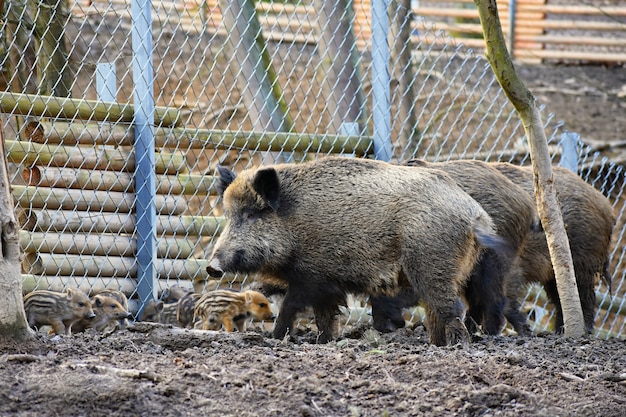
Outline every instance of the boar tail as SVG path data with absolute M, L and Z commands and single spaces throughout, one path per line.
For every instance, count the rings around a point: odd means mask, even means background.
M 504 256 L 512 256 L 514 252 L 510 245 L 502 238 L 489 229 L 485 229 L 479 226 L 475 226 L 474 231 L 476 238 L 478 242 L 482 247 L 490 249 Z
M 612 295 L 612 276 L 608 269 L 609 269 L 609 261 L 607 260 L 604 265 L 603 271 L 602 272 L 601 277 L 605 282 L 608 287 L 609 291 L 609 295 L 613 296 Z

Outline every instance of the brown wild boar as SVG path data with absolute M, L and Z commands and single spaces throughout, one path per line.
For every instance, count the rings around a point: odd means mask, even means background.
M 131 315 L 115 298 L 100 294 L 95 294 L 91 299 L 91 305 L 96 317 L 90 320 L 81 319 L 74 326 L 74 332 L 80 332 L 92 328 L 99 332 L 109 333 L 115 329 L 121 320 L 127 320 Z
M 242 333 L 245 329 L 245 323 L 247 319 L 252 318 L 259 320 L 272 320 L 273 316 L 269 302 L 265 296 L 258 292 L 250 290 L 242 292 L 227 290 L 215 290 L 202 295 L 196 303 L 194 310 L 194 322 L 201 322 L 201 326 L 202 330 L 219 330 L 223 326 L 227 332 L 233 332 L 235 327 Z
M 595 304 L 596 300 L 595 294 L 596 276 L 603 276 L 610 288 L 611 276 L 607 270 L 612 230 L 615 224 L 615 217 L 610 201 L 601 193 L 570 170 L 560 167 L 553 167 L 554 187 L 568 237 L 573 263 L 586 329 L 589 333 L 593 332 L 596 308 Z M 563 317 L 553 269 L 545 236 L 542 231 L 532 234 L 520 256 L 520 271 L 525 282 L 537 282 L 542 284 L 551 302 L 555 305 L 556 313 L 555 330 L 561 333 L 563 329 Z M 506 163 L 494 163 L 493 166 L 525 190 L 530 195 L 534 196 L 534 183 L 532 167 L 521 167 Z
M 246 170 L 237 175 L 223 167 L 218 168 L 220 175 L 217 187 L 222 194 L 227 223 L 214 247 L 207 271 L 213 276 L 219 276 L 224 272 L 258 273 L 286 283 L 287 289 L 273 333 L 279 339 L 292 332 L 296 313 L 309 306 L 313 306 L 321 344 L 331 339 L 340 305 L 345 304 L 347 294 L 394 294 L 400 286 L 412 286 L 426 305 L 431 342 L 438 345 L 464 343 L 470 338 L 461 319 L 464 308 L 459 296 L 484 246 L 506 249 L 505 243 L 495 234 L 489 214 L 445 173 L 435 170 L 399 166 L 372 160 L 334 157 L 298 164 L 283 164 Z
M 72 327 L 75 323 L 82 319 L 90 320 L 95 317 L 89 297 L 82 290 L 68 288 L 65 293 L 43 290 L 36 290 L 31 292 L 24 297 L 24 306 L 27 320 L 30 327 L 34 328 L 43 325 L 50 325 L 52 328 L 51 332 L 61 335 L 61 334 L 70 335 Z
M 484 162 L 471 160 L 460 160 L 436 163 L 431 163 L 421 160 L 410 160 L 403 164 L 410 166 L 442 170 L 452 177 L 460 187 L 479 203 L 492 219 L 498 235 L 505 240 L 511 252 L 497 251 L 487 248 L 475 266 L 464 290 L 465 299 L 469 306 L 466 324 L 469 330 L 474 333 L 476 324 L 482 325 L 482 330 L 487 334 L 496 335 L 501 333 L 506 318 L 520 335 L 529 335 L 530 331 L 525 315 L 520 312 L 523 284 L 518 274 L 510 271 L 517 264 L 517 259 L 532 231 L 538 227 L 534 199 L 492 166 Z M 417 304 L 418 300 L 408 292 L 404 291 L 397 298 L 371 297 L 372 312 L 374 327 L 380 331 L 391 331 L 404 326 L 402 308 Z

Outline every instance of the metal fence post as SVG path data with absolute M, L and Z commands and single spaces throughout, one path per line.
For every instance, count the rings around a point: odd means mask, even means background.
M 116 98 L 117 84 L 116 80 L 115 63 L 98 63 L 96 69 L 96 73 L 97 95 L 99 100 L 107 102 L 115 102 Z
M 152 43 L 151 2 L 147 0 L 132 0 L 132 43 L 133 53 L 134 117 L 135 158 L 136 162 L 135 175 L 135 205 L 137 250 L 136 254 L 139 304 L 138 318 L 149 301 L 156 297 L 156 271 L 155 267 L 156 251 L 156 218 L 155 197 L 156 191 L 155 162 L 154 115 L 155 106 L 153 91 Z
M 389 0 L 372 0 L 372 64 L 373 126 L 374 151 L 376 159 L 387 161 L 391 160 L 391 117 L 389 59 L 390 55 L 388 40 L 389 27 L 388 14 Z
M 580 135 L 576 133 L 570 132 L 564 132 L 561 136 L 560 144 L 562 153 L 559 165 L 572 171 L 575 173 L 578 173 L 578 147 L 580 139 Z
M 509 48 L 509 53 L 511 57 L 514 57 L 515 38 L 516 14 L 516 0 L 509 0 L 508 9 L 509 7 L 509 28 L 508 32 Z

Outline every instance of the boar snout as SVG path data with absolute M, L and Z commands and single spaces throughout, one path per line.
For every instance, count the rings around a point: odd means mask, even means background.
M 221 267 L 220 262 L 215 256 L 210 262 L 206 269 L 210 277 L 216 278 L 220 278 L 224 275 L 224 271 Z

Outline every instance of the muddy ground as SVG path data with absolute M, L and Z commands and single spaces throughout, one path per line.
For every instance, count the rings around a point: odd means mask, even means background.
M 468 348 L 430 346 L 423 326 L 381 336 L 364 326 L 349 333 L 341 340 L 325 345 L 316 345 L 310 333 L 303 333 L 296 342 L 280 341 L 253 330 L 241 333 L 201 332 L 140 323 L 135 327 L 105 338 L 87 334 L 51 338 L 40 336 L 35 343 L 17 345 L 3 342 L 0 348 L 0 415 L 43 416 L 328 416 L 626 416 L 626 342 L 617 340 L 569 340 L 554 336 L 479 338 Z
M 40 333 L 32 343 L 0 342 L 0 416 L 39 416 L 399 416 L 626 416 L 626 340 L 570 340 L 546 334 L 525 338 L 510 336 L 477 338 L 469 348 L 430 346 L 423 326 L 380 336 L 365 325 L 347 331 L 339 341 L 316 346 L 314 333 L 303 331 L 295 342 L 270 339 L 269 333 L 251 329 L 245 333 L 195 332 L 157 325 L 141 324 L 108 337 L 86 334 L 52 338 Z M 518 66 L 519 72 L 539 101 L 571 130 L 608 151 L 618 152 L 626 137 L 626 69 L 622 66 L 543 66 Z

